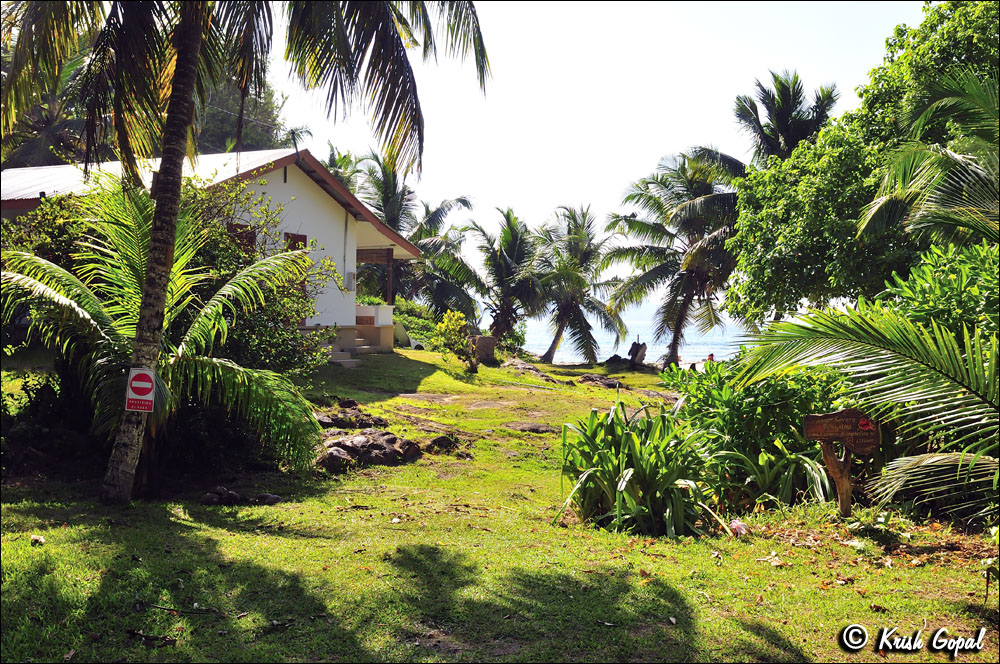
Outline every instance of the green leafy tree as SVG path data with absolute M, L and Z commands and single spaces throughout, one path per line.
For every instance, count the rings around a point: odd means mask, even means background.
M 197 205 L 182 206 L 166 304 L 165 333 L 155 366 L 157 374 L 156 401 L 145 436 L 145 447 L 153 448 L 166 423 L 183 404 L 220 405 L 259 434 L 265 449 L 301 468 L 308 464 L 319 430 L 308 403 L 285 376 L 271 371 L 247 368 L 217 356 L 217 351 L 225 345 L 235 324 L 264 305 L 267 295 L 302 281 L 311 262 L 305 249 L 265 257 L 242 269 L 205 300 L 195 296 L 199 288 L 214 279 L 213 268 L 195 266 L 195 258 L 210 237 L 196 215 Z M 2 294 L 4 316 L 22 306 L 32 307 L 29 332 L 50 348 L 60 351 L 76 365 L 93 412 L 92 430 L 99 436 L 113 437 L 122 414 L 122 403 L 141 304 L 143 279 L 155 205 L 144 191 L 124 191 L 119 183 L 108 181 L 103 189 L 79 201 L 80 214 L 91 222 L 89 239 L 79 244 L 72 272 L 27 252 L 3 251 Z
M 924 4 L 924 20 L 916 27 L 898 25 L 886 42 L 886 55 L 882 64 L 871 70 L 868 83 L 858 88 L 861 105 L 851 116 L 863 140 L 877 150 L 891 149 L 909 137 L 909 117 L 915 98 L 940 77 L 958 66 L 967 67 L 980 76 L 988 76 L 996 70 L 1000 51 L 1000 9 L 996 0 L 967 1 L 950 1 Z M 947 133 L 946 127 L 936 126 L 933 137 L 936 142 Z
M 796 72 L 785 71 L 778 73 L 772 71 L 770 88 L 759 80 L 755 82 L 756 91 L 754 96 L 741 95 L 736 98 L 734 112 L 738 123 L 754 142 L 754 160 L 763 165 L 772 155 L 786 160 L 799 143 L 815 135 L 830 117 L 830 113 L 839 96 L 835 86 L 821 87 L 815 92 L 811 101 L 807 100 L 804 86 Z M 762 110 L 766 116 L 761 117 Z
M 237 81 L 222 80 L 204 95 L 199 106 L 199 116 L 196 121 L 198 147 L 200 152 L 209 153 L 240 151 L 266 150 L 293 146 L 291 128 L 286 126 L 281 116 L 285 99 L 279 98 L 265 77 L 262 87 L 258 90 L 251 90 L 249 98 L 243 96 Z M 302 133 L 303 128 L 296 128 L 295 132 Z M 238 122 L 242 114 L 242 123 Z
M 618 313 L 599 297 L 610 290 L 613 282 L 601 281 L 601 276 L 605 269 L 604 254 L 608 238 L 598 240 L 596 223 L 588 207 L 573 208 L 562 206 L 556 212 L 557 222 L 540 229 L 538 237 L 541 261 L 542 284 L 545 288 L 550 325 L 554 332 L 553 342 L 541 357 L 542 362 L 551 363 L 564 334 L 568 335 L 576 350 L 590 364 L 596 363 L 598 347 L 588 316 L 592 317 L 607 331 L 615 334 L 618 340 L 625 336 L 626 328 Z
M 492 317 L 490 332 L 496 339 L 499 346 L 506 348 L 518 348 L 515 340 L 519 325 L 526 318 L 534 317 L 543 311 L 546 303 L 537 247 L 533 234 L 524 222 L 517 217 L 511 209 L 503 210 L 498 208 L 503 220 L 498 234 L 490 233 L 474 221 L 468 228 L 479 241 L 478 247 L 483 256 L 486 308 Z
M 188 152 L 196 99 L 225 73 L 237 81 L 242 99 L 263 87 L 274 25 L 272 3 L 202 2 L 85 2 L 59 3 L 31 1 L 4 5 L 2 42 L 11 45 L 11 63 L 3 83 L 0 127 L 5 137 L 25 110 L 37 103 L 41 82 L 51 81 L 82 40 L 94 45 L 81 79 L 81 103 L 86 110 L 85 161 L 91 162 L 109 130 L 100 120 L 111 116 L 113 133 L 128 179 L 137 180 L 139 158 L 151 155 L 159 146 L 161 156 L 147 267 L 131 365 L 138 367 L 155 367 L 160 352 L 181 193 L 183 159 Z M 449 2 L 440 4 L 372 2 L 292 2 L 280 5 L 287 31 L 285 55 L 302 85 L 325 89 L 327 110 L 361 99 L 366 101 L 382 143 L 419 162 L 424 140 L 423 119 L 407 48 L 420 43 L 425 60 L 437 54 L 433 19 L 438 17 L 449 53 L 473 54 L 481 87 L 490 69 L 473 3 Z M 125 502 L 130 496 L 144 428 L 140 414 L 130 413 L 122 417 L 102 491 L 105 500 Z
M 876 296 L 893 272 L 906 273 L 921 248 L 921 243 L 898 228 L 866 239 L 857 239 L 857 220 L 861 209 L 874 197 L 877 190 L 879 159 L 849 125 L 836 121 L 822 130 L 814 142 L 801 142 L 788 160 L 770 162 L 765 169 L 750 168 L 739 184 L 739 215 L 729 247 L 737 261 L 726 293 L 725 310 L 736 318 L 758 323 L 799 310 L 803 302 L 819 307 L 838 297 Z
M 326 165 L 335 178 L 353 194 L 359 195 L 360 179 L 365 170 L 360 166 L 363 159 L 349 152 L 340 152 L 333 144 L 328 141 L 329 154 Z
M 633 183 L 623 203 L 637 208 L 645 216 L 639 217 L 637 213 L 612 215 L 608 228 L 639 244 L 614 247 L 607 251 L 604 263 L 629 262 L 637 272 L 622 281 L 612 293 L 612 308 L 619 311 L 643 301 L 659 289 L 664 289 L 662 301 L 656 312 L 654 332 L 657 338 L 671 337 L 664 363 L 664 367 L 676 364 L 685 326 L 696 321 L 704 331 L 721 324 L 717 299 L 725 287 L 733 266 L 733 256 L 725 245 L 735 219 L 737 196 L 730 185 L 731 179 L 714 161 L 681 154 L 677 159 L 662 159 L 654 174 Z

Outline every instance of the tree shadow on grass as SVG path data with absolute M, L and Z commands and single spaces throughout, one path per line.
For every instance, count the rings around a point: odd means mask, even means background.
M 696 624 L 691 608 L 678 592 L 666 584 L 653 580 L 639 592 L 622 576 L 610 576 L 611 569 L 591 575 L 584 582 L 568 573 L 557 571 L 518 569 L 499 579 L 480 581 L 478 571 L 459 554 L 449 553 L 436 546 L 399 547 L 389 561 L 409 588 L 397 594 L 408 606 L 414 622 L 399 638 L 414 645 L 413 657 L 431 656 L 466 659 L 589 660 L 611 661 L 636 658 L 638 644 L 647 649 L 645 658 L 656 660 L 699 659 L 695 644 Z M 482 584 L 491 591 L 483 598 Z
M 303 389 L 305 396 L 318 405 L 324 405 L 333 397 L 351 397 L 364 404 L 370 404 L 390 399 L 400 394 L 416 392 L 427 377 L 439 371 L 439 367 L 431 363 L 413 359 L 397 353 L 382 355 L 363 356 L 360 367 L 346 368 L 335 365 L 322 366 L 309 376 Z
M 75 650 L 74 660 L 174 660 L 273 661 L 291 659 L 328 660 L 333 653 L 351 659 L 371 659 L 349 630 L 340 627 L 314 592 L 306 588 L 300 575 L 266 565 L 267 557 L 224 553 L 223 542 L 206 536 L 193 522 L 169 509 L 152 509 L 149 505 L 127 510 L 77 503 L 54 505 L 10 502 L 5 492 L 4 521 L 23 533 L 16 542 L 5 542 L 3 561 L 2 624 L 3 660 L 54 661 Z M 40 546 L 31 546 L 28 535 L 33 524 L 52 526 L 61 522 L 68 528 L 45 531 L 50 541 Z

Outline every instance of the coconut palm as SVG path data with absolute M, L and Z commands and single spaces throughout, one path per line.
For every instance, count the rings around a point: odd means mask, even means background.
M 77 162 L 83 158 L 84 152 L 83 134 L 84 130 L 84 121 L 77 111 L 73 86 L 84 60 L 83 55 L 77 54 L 61 66 L 39 96 L 38 103 L 24 112 L 17 120 L 11 131 L 3 135 L 2 154 L 3 168 L 12 168 L 53 165 Z
M 902 222 L 913 232 L 928 232 L 938 241 L 964 243 L 984 238 L 992 242 L 1000 242 L 1000 163 L 997 158 L 1000 147 L 997 76 L 984 79 L 967 70 L 956 70 L 931 82 L 917 99 L 910 119 L 914 140 L 899 149 L 891 160 L 877 198 L 867 208 L 859 226 L 859 235 L 879 231 L 887 225 Z M 929 126 L 943 124 L 946 120 L 960 138 L 951 148 L 921 143 L 919 139 Z
M 372 152 L 358 163 L 364 166 L 364 180 L 360 189 L 362 198 L 384 222 L 420 249 L 422 255 L 413 262 L 394 262 L 392 266 L 369 264 L 358 267 L 359 280 L 370 292 L 379 292 L 378 284 L 384 283 L 386 269 L 393 269 L 393 294 L 425 301 L 436 315 L 441 316 L 449 310 L 461 311 L 470 321 L 478 317 L 474 293 L 482 293 L 484 286 L 474 270 L 461 256 L 463 237 L 457 229 L 443 227 L 446 217 L 460 209 L 470 210 L 473 206 L 467 197 L 443 200 L 436 208 L 418 201 L 416 193 L 406 182 L 407 171 L 391 150 L 384 155 Z
M 798 143 L 814 135 L 828 119 L 831 111 L 839 96 L 835 85 L 821 87 L 815 91 L 810 105 L 807 101 L 805 90 L 798 73 L 786 71 L 779 73 L 771 71 L 772 87 L 768 87 L 759 80 L 755 81 L 756 91 L 754 97 L 742 94 L 736 98 L 734 111 L 737 121 L 754 142 L 754 160 L 763 164 L 771 156 L 776 156 L 783 160 L 788 158 Z M 765 114 L 765 118 L 761 118 L 761 108 Z
M 163 339 L 155 366 L 157 379 L 155 406 L 146 431 L 146 447 L 151 447 L 166 422 L 183 403 L 195 402 L 204 405 L 219 404 L 258 432 L 266 449 L 299 467 L 307 464 L 319 432 L 309 404 L 286 377 L 270 371 L 245 368 L 229 360 L 211 356 L 214 349 L 224 345 L 231 326 L 263 305 L 267 295 L 302 282 L 311 263 L 304 249 L 265 257 L 235 275 L 204 302 L 196 294 L 215 279 L 212 268 L 192 266 L 194 257 L 209 239 L 202 221 L 196 218 L 194 204 L 180 207 L 175 251 L 168 281 Z M 89 225 L 89 237 L 80 243 L 72 272 L 25 252 L 3 251 L 2 298 L 5 319 L 25 306 L 31 307 L 29 334 L 35 334 L 47 346 L 64 354 L 76 365 L 93 412 L 92 430 L 99 436 L 112 437 L 118 427 L 142 297 L 142 288 L 155 204 L 143 190 L 124 190 L 118 181 L 109 180 L 100 191 L 80 200 L 80 213 Z
M 887 472 L 874 486 L 881 499 L 889 499 L 902 487 L 914 488 L 926 498 L 958 497 L 962 507 L 977 507 L 981 515 L 996 517 L 998 479 L 997 464 L 1000 421 L 1000 391 L 997 335 L 967 327 L 961 336 L 933 322 L 929 328 L 909 320 L 903 313 L 861 300 L 855 309 L 814 311 L 795 320 L 775 323 L 755 338 L 756 347 L 749 352 L 739 381 L 745 384 L 804 366 L 824 365 L 839 369 L 853 378 L 853 395 L 873 416 L 900 421 L 899 433 L 905 439 L 927 437 L 942 441 L 935 453 L 900 458 L 888 465 Z
M 85 162 L 89 165 L 106 134 L 104 118 L 109 118 L 125 171 L 133 182 L 138 178 L 139 159 L 161 149 L 146 279 L 133 348 L 132 367 L 155 366 L 160 349 L 180 199 L 183 160 L 188 151 L 196 98 L 224 75 L 234 77 L 243 98 L 262 88 L 273 36 L 273 10 L 269 2 L 52 2 L 30 1 L 6 3 L 2 12 L 2 43 L 11 45 L 10 66 L 3 84 L 0 126 L 5 137 L 23 112 L 37 102 L 40 81 L 49 81 L 83 41 L 94 44 L 81 80 L 81 103 L 85 111 Z M 371 111 L 374 126 L 383 143 L 418 164 L 424 141 L 423 118 L 407 47 L 420 44 L 424 59 L 436 56 L 435 16 L 443 28 L 449 53 L 473 54 L 481 87 L 490 69 L 473 3 L 315 2 L 296 0 L 280 4 L 287 30 L 285 56 L 303 86 L 325 90 L 327 112 L 361 99 Z M 138 413 L 123 415 L 101 493 L 105 499 L 121 502 L 129 499 L 144 426 Z
M 603 262 L 605 247 L 609 238 L 598 240 L 595 220 L 588 207 L 573 208 L 562 205 L 556 212 L 557 222 L 539 230 L 540 269 L 551 327 L 554 332 L 553 342 L 541 357 L 542 362 L 551 363 L 563 337 L 567 333 L 577 353 L 583 356 L 587 363 L 596 363 L 599 346 L 593 334 L 588 315 L 594 318 L 603 329 L 616 335 L 616 342 L 625 336 L 626 328 L 618 312 L 613 311 L 599 296 L 609 291 L 614 282 L 601 282 L 601 275 L 606 267 Z
M 478 304 L 475 296 L 485 294 L 486 287 L 474 268 L 461 256 L 465 237 L 459 228 L 443 226 L 446 218 L 456 210 L 472 210 L 472 203 L 466 196 L 443 201 L 435 207 L 423 202 L 423 213 L 419 222 L 408 231 L 407 239 L 421 250 L 421 255 L 415 262 L 398 264 L 408 269 L 399 282 L 406 291 L 406 298 L 424 300 L 436 316 L 442 316 L 449 310 L 461 312 L 469 320 L 476 320 L 478 316 Z
M 663 299 L 657 310 L 654 331 L 657 340 L 672 335 L 663 367 L 677 363 L 679 349 L 685 327 L 691 322 L 697 322 L 703 331 L 722 324 L 716 301 L 735 265 L 734 257 L 724 246 L 736 220 L 736 194 L 729 185 L 730 178 L 712 161 L 682 154 L 675 159 L 662 159 L 655 173 L 634 183 L 623 200 L 624 204 L 635 206 L 643 216 L 613 214 L 607 228 L 642 244 L 615 247 L 608 250 L 604 263 L 628 262 L 638 271 L 620 283 L 612 294 L 612 308 L 619 312 L 646 299 L 661 287 L 665 289 Z
M 483 260 L 486 307 L 492 317 L 490 332 L 499 344 L 510 344 L 510 336 L 525 317 L 532 317 L 542 312 L 545 306 L 544 289 L 537 248 L 533 235 L 525 223 L 517 217 L 511 209 L 498 209 L 503 219 L 499 234 L 492 234 L 475 222 L 471 222 L 466 230 L 471 231 L 479 240 L 478 248 L 483 255 Z

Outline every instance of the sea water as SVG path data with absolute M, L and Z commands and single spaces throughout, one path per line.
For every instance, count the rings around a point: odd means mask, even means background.
M 614 336 L 595 325 L 593 333 L 599 344 L 598 360 L 602 361 L 616 353 L 625 358 L 633 341 L 647 344 L 645 363 L 658 364 L 667 352 L 670 341 L 670 336 L 656 341 L 653 334 L 655 305 L 647 305 L 624 313 L 623 319 L 628 329 L 628 336 L 615 347 Z M 705 360 L 709 353 L 713 353 L 716 359 L 726 359 L 735 355 L 746 332 L 738 325 L 724 317 L 725 325 L 704 333 L 699 332 L 697 324 L 691 323 L 685 329 L 679 352 L 681 366 Z M 554 334 L 545 317 L 527 321 L 525 350 L 538 355 L 543 354 L 551 344 Z M 554 364 L 575 364 L 584 362 L 583 357 L 574 350 L 573 344 L 565 334 L 555 355 Z

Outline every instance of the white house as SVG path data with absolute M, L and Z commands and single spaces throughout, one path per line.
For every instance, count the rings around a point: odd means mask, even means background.
M 331 282 L 316 299 L 316 317 L 304 321 L 304 328 L 337 325 L 338 333 L 334 345 L 334 359 L 344 359 L 344 352 L 389 352 L 393 343 L 392 307 L 361 307 L 356 305 L 355 278 L 358 264 L 411 260 L 419 255 L 418 249 L 382 222 L 329 172 L 326 167 L 306 150 L 281 149 L 251 152 L 199 155 L 195 164 L 185 161 L 185 176 L 198 176 L 210 186 L 234 179 L 263 179 L 267 184 L 250 186 L 255 191 L 270 197 L 272 206 L 282 206 L 283 210 L 278 228 L 290 246 L 315 241 L 319 248 L 312 256 L 317 261 L 325 257 L 332 260 L 343 279 L 343 289 Z M 82 168 L 76 165 L 5 169 L 0 177 L 2 193 L 2 216 L 9 218 L 33 210 L 45 196 L 87 193 L 94 183 L 84 178 Z M 121 173 L 120 162 L 106 162 L 99 167 L 102 172 Z M 158 160 L 151 160 L 144 176 L 148 187 L 158 164 Z M 391 304 L 391 284 L 387 284 L 387 301 Z

